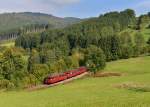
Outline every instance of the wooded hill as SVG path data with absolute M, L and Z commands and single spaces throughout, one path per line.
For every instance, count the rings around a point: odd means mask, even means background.
M 63 28 L 65 27 L 81 21 L 81 19 L 77 18 L 70 17 L 66 18 L 61 18 L 46 14 L 41 13 L 37 13 L 25 12 L 23 13 L 10 13 L 0 14 L 0 41 L 3 40 L 16 39 L 20 34 L 21 33 L 41 32 L 47 29 Z
M 56 16 L 40 13 L 34 13 L 28 12 L 24 12 L 22 13 L 8 13 L 0 14 L 0 32 L 5 32 L 6 30 L 6 32 L 10 30 L 18 29 L 22 27 L 31 25 L 36 24 L 40 24 L 38 25 L 45 24 L 49 24 L 55 28 L 61 28 L 66 26 L 77 22 L 81 20 L 77 18 L 66 18 L 54 17 Z
M 35 34 L 24 35 L 17 39 L 16 42 L 16 46 L 21 46 L 25 48 L 25 49 L 30 48 L 28 49 L 38 48 L 43 45 L 45 46 L 45 43 L 49 43 L 49 44 L 52 48 L 56 48 L 56 47 L 63 51 L 64 52 L 63 50 L 67 51 L 66 55 L 68 55 L 72 49 L 79 47 L 80 48 L 86 48 L 91 45 L 95 45 L 101 48 L 104 52 L 107 58 L 107 60 L 114 60 L 124 56 L 120 54 L 125 54 L 126 52 L 119 53 L 124 50 L 125 52 L 126 48 L 130 49 L 132 43 L 133 43 L 130 32 L 122 32 L 126 29 L 130 28 L 136 30 L 139 28 L 138 21 L 136 17 L 135 13 L 133 10 L 127 9 L 127 10 L 120 12 L 113 12 L 107 13 L 98 17 L 99 18 L 93 18 L 74 25 L 60 30 L 50 30 L 37 35 L 40 35 L 38 36 L 32 36 Z M 140 34 L 140 31 L 137 33 Z M 120 34 L 121 31 L 122 33 Z M 58 47 L 57 46 L 58 43 Z
M 86 66 L 91 72 L 95 73 L 102 70 L 106 65 L 106 61 L 112 61 L 122 59 L 127 59 L 133 57 L 137 57 L 141 55 L 146 55 L 150 54 L 150 38 L 146 41 L 142 33 L 143 29 L 150 29 L 149 25 L 143 26 L 143 23 L 147 23 L 150 22 L 143 17 L 137 18 L 134 11 L 135 10 L 127 9 L 120 12 L 113 12 L 107 13 L 96 18 L 92 18 L 70 26 L 66 27 L 62 29 L 47 29 L 43 32 L 25 33 L 21 33 L 21 35 L 16 39 L 15 43 L 16 47 L 10 49 L 2 50 L 5 51 L 1 54 L 0 59 L 1 64 L 0 69 L 0 75 L 2 79 L 1 86 L 2 88 L 15 87 L 20 87 L 20 85 L 24 87 L 28 87 L 30 85 L 36 85 L 43 82 L 43 80 L 47 75 L 55 73 L 61 73 L 70 69 L 78 68 L 80 66 Z M 149 13 L 145 16 L 149 18 Z

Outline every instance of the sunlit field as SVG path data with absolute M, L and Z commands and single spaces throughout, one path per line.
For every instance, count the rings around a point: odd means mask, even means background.
M 141 58 L 136 58 L 111 62 L 106 65 L 108 65 L 104 71 L 107 72 L 118 72 L 123 74 L 122 76 L 118 77 L 108 77 L 100 78 L 86 77 L 82 79 L 76 80 L 72 82 L 67 84 L 36 91 L 28 92 L 29 91 L 11 92 L 1 92 L 0 95 L 0 106 L 3 107 L 149 107 L 150 105 L 150 92 L 148 92 L 133 90 L 126 88 L 121 88 L 115 87 L 122 84 L 141 84 L 148 87 L 150 84 L 150 73 L 149 69 L 150 63 L 150 57 L 139 57 Z
M 10 40 L 6 41 L 1 41 L 0 46 L 9 47 L 14 47 L 15 45 L 15 41 L 13 40 Z

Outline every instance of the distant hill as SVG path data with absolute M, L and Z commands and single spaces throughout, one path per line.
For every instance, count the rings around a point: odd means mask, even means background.
M 81 19 L 80 18 L 70 17 L 65 17 L 65 19 L 64 17 L 65 21 L 72 23 L 75 23 L 81 21 Z
M 0 32 L 2 32 L 10 30 L 19 28 L 23 26 L 27 26 L 33 24 L 49 24 L 53 26 L 55 28 L 61 28 L 69 25 L 72 24 L 79 22 L 81 20 L 78 18 L 74 18 L 70 17 L 66 18 L 62 18 L 47 14 L 39 13 L 25 12 L 21 12 L 23 13 L 8 13 L 0 14 Z

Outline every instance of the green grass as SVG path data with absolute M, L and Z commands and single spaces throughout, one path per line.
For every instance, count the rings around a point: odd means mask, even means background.
M 139 74 L 150 73 L 150 66 L 149 68 L 150 64 L 150 57 L 140 57 L 138 58 L 134 58 L 123 60 L 116 61 L 114 62 L 110 62 L 108 63 L 106 69 L 105 67 L 105 71 L 119 72 L 123 73 L 134 74 Z
M 2 41 L 0 42 L 0 46 L 5 47 L 9 47 L 7 48 L 11 47 L 14 47 L 15 45 L 15 41 L 13 40 L 5 40 L 7 41 Z
M 150 85 L 150 57 L 142 57 L 138 58 L 132 58 L 132 59 L 116 61 L 108 63 L 108 65 L 104 71 L 115 72 L 126 74 L 126 75 L 119 77 L 115 77 L 95 78 L 89 77 L 82 79 L 77 80 L 67 84 L 54 87 L 42 90 L 31 92 L 24 91 L 16 92 L 1 92 L 0 95 L 0 107 L 149 107 L 150 105 L 150 92 L 141 92 L 127 89 L 123 88 L 116 88 L 117 83 L 118 84 L 129 83 L 134 83 L 143 84 L 146 86 Z

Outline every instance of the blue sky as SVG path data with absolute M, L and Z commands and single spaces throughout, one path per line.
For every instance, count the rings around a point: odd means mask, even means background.
M 9 12 L 24 12 L 28 11 L 33 12 L 40 12 L 45 13 L 52 14 L 56 16 L 65 17 L 78 17 L 82 18 L 100 16 L 98 15 L 102 14 L 106 12 L 119 10 L 117 11 L 119 11 L 129 8 L 133 9 L 136 11 L 137 15 L 139 15 L 143 13 L 148 13 L 146 12 L 150 11 L 150 0 L 2 0 L 0 3 L 0 13 Z

